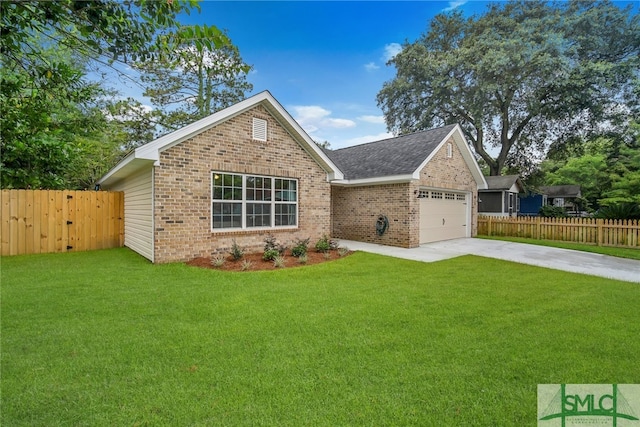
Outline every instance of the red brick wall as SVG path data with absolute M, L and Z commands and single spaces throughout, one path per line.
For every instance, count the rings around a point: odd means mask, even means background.
M 260 105 L 161 153 L 159 165 L 155 168 L 154 181 L 154 226 L 155 262 L 159 263 L 190 260 L 196 257 L 229 252 L 233 239 L 247 251 L 262 251 L 265 237 L 271 232 L 280 243 L 290 244 L 294 239 L 311 237 L 311 245 L 324 234 L 330 235 L 330 188 L 326 173 L 275 119 Z M 281 177 L 298 179 L 298 227 L 294 229 L 275 229 L 226 232 L 222 231 L 211 232 L 211 176 L 213 171 Z M 268 142 L 252 141 L 252 120 L 254 116 L 268 121 Z

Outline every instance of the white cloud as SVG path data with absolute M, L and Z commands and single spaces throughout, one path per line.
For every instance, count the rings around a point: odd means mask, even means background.
M 374 135 L 368 135 L 349 139 L 345 141 L 344 146 L 352 146 L 366 143 L 395 137 L 392 133 L 388 132 L 383 132 L 385 133 L 381 133 Z
M 337 128 L 342 129 L 356 126 L 355 122 L 348 119 L 336 118 L 330 117 L 331 111 L 325 109 L 319 106 L 293 106 L 287 110 L 292 111 L 295 119 L 306 132 L 313 133 L 324 128 Z
M 456 1 L 449 1 L 449 6 L 442 10 L 446 12 L 451 11 L 467 3 L 467 0 L 458 0 Z
M 386 45 L 385 44 L 383 58 L 385 62 L 386 62 L 392 59 L 402 50 L 402 46 L 398 43 L 390 43 Z
M 365 69 L 369 72 L 376 70 L 380 68 L 381 67 L 377 65 L 373 62 L 369 62 L 369 63 L 364 65 Z
M 356 119 L 369 123 L 378 124 L 385 124 L 384 116 L 365 115 L 364 116 L 360 116 Z

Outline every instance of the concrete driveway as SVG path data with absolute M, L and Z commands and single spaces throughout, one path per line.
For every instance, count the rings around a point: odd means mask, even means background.
M 584 252 L 535 245 L 474 238 L 464 238 L 425 244 L 417 248 L 408 249 L 346 240 L 340 240 L 340 245 L 350 249 L 424 262 L 432 262 L 456 257 L 469 254 L 505 260 L 548 268 L 632 282 L 640 283 L 640 261 L 620 258 Z

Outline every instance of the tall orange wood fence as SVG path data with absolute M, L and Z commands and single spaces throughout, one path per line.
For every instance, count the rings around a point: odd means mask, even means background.
M 636 220 L 609 220 L 586 218 L 554 218 L 532 217 L 500 217 L 480 216 L 478 220 L 478 235 L 518 237 L 546 240 L 555 240 L 606 246 L 640 248 L 640 223 Z
M 124 246 L 124 192 L 90 191 L 22 190 L 1 190 L 0 204 L 1 208 L 0 228 L 1 256 L 10 255 L 91 250 Z

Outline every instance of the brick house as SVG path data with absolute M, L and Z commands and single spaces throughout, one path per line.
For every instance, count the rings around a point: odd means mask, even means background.
M 261 251 L 266 235 L 273 234 L 279 242 L 289 244 L 296 239 L 311 238 L 312 243 L 324 235 L 409 247 L 423 243 L 422 233 L 431 225 L 423 221 L 432 204 L 443 207 L 453 200 L 459 208 L 464 204 L 464 236 L 475 235 L 477 187 L 485 182 L 457 125 L 412 135 L 429 136 L 428 149 L 410 154 L 410 148 L 420 146 L 419 140 L 403 149 L 404 144 L 398 144 L 400 158 L 425 156 L 411 175 L 389 175 L 387 170 L 377 177 L 363 177 L 352 169 L 348 150 L 322 151 L 270 93 L 265 91 L 134 150 L 97 182 L 104 189 L 125 192 L 125 245 L 156 263 L 180 261 L 227 252 L 234 241 L 247 250 Z M 386 214 L 390 225 L 381 237 L 376 234 L 377 214 Z M 369 210 L 353 204 L 353 197 L 368 200 Z M 391 173 L 402 172 L 399 168 L 392 168 Z M 394 138 L 402 143 L 404 137 Z
M 476 236 L 477 232 L 477 220 L 478 188 L 486 188 L 486 183 L 458 124 L 443 127 L 333 151 L 326 152 L 343 173 L 344 178 L 332 180 L 332 203 L 333 237 L 410 248 L 425 243 L 456 238 Z M 381 221 L 385 225 L 377 227 Z

